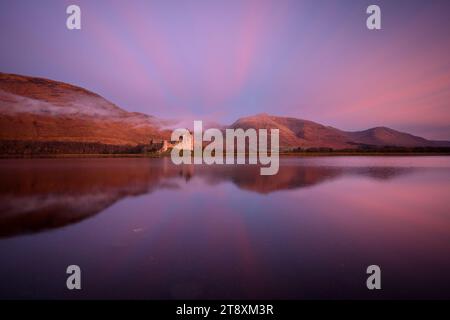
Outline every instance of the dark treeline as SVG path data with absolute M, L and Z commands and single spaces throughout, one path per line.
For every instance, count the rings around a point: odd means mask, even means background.
M 385 146 L 380 147 L 378 146 L 363 146 L 363 147 L 347 149 L 318 148 L 297 148 L 291 149 L 286 152 L 299 153 L 349 153 L 450 153 L 450 147 L 407 147 Z
M 67 154 L 133 154 L 156 153 L 161 148 L 161 144 L 155 144 L 130 146 L 124 145 L 114 145 L 98 143 L 78 142 L 44 141 L 28 141 L 0 140 L 0 155 L 44 155 Z M 357 148 L 345 149 L 319 148 L 293 148 L 286 150 L 279 150 L 284 153 L 344 153 L 353 154 L 368 153 L 378 153 L 382 154 L 389 153 L 441 153 L 450 154 L 450 147 L 401 147 L 387 146 L 383 147 L 367 146 Z
M 7 155 L 34 155 L 57 154 L 136 154 L 149 152 L 148 146 L 142 145 L 133 146 L 119 145 L 113 145 L 98 143 L 71 142 L 49 141 L 18 141 L 4 140 L 0 142 L 0 154 Z

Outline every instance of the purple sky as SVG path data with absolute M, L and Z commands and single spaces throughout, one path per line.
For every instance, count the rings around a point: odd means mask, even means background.
M 229 123 L 242 116 L 265 112 L 273 114 L 299 117 L 348 130 L 356 130 L 382 125 L 436 139 L 450 139 L 450 0 L 430 1 L 397 0 L 393 1 L 319 0 L 303 1 L 194 0 L 115 1 L 87 0 L 1 0 L 0 5 L 0 31 L 2 42 L 0 53 L 0 71 L 50 78 L 79 85 L 100 94 L 126 110 L 142 112 L 164 118 L 211 120 Z M 78 4 L 82 10 L 82 31 L 68 31 L 65 26 L 65 8 L 70 4 Z M 367 31 L 365 10 L 369 4 L 379 4 L 382 10 L 382 31 Z

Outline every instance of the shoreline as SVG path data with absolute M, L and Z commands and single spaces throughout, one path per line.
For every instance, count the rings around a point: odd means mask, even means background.
M 375 157 L 380 156 L 393 156 L 391 157 L 410 156 L 416 157 L 425 156 L 450 156 L 450 152 L 361 152 L 357 151 L 353 152 L 343 151 L 341 152 L 337 151 L 335 152 L 296 152 L 280 153 L 279 157 L 322 157 L 345 156 L 371 156 Z M 0 154 L 0 159 L 57 159 L 80 158 L 158 158 L 169 157 L 171 153 L 157 154 L 148 153 L 146 154 L 29 154 L 25 155 L 21 154 Z

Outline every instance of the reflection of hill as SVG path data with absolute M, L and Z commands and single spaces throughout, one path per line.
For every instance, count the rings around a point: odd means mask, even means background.
M 224 166 L 204 167 L 196 170 L 196 175 L 205 177 L 209 183 L 217 183 L 221 181 L 230 181 L 240 188 L 264 194 L 280 190 L 295 189 L 314 185 L 335 177 L 341 174 L 341 169 L 337 168 L 315 167 L 294 166 L 281 166 L 277 175 L 271 176 L 261 176 L 259 168 L 255 166 Z
M 241 189 L 266 194 L 277 191 L 309 187 L 347 175 L 360 175 L 377 179 L 390 179 L 413 169 L 382 167 L 342 167 L 303 165 L 299 163 L 282 163 L 278 174 L 274 176 L 260 176 L 259 167 L 246 165 L 186 166 L 174 166 L 169 158 L 157 159 L 109 159 L 66 159 L 2 160 L 0 167 L 2 182 L 0 186 L 0 237 L 36 232 L 61 227 L 75 223 L 99 213 L 121 199 L 130 196 L 136 196 L 148 193 L 158 189 L 168 189 L 181 190 L 181 179 L 189 182 L 191 178 L 200 179 L 209 186 L 229 181 Z
M 406 168 L 375 167 L 371 168 L 349 167 L 339 167 L 291 165 L 281 165 L 277 175 L 273 176 L 261 176 L 259 173 L 259 168 L 255 166 L 226 166 L 202 167 L 196 170 L 196 175 L 205 177 L 209 183 L 217 183 L 224 180 L 231 181 L 240 188 L 243 189 L 265 194 L 277 191 L 301 188 L 312 186 L 334 179 L 344 175 L 361 175 L 377 179 L 390 179 L 413 170 Z
M 15 234 L 34 232 L 63 226 L 83 220 L 103 210 L 122 198 L 129 196 L 135 196 L 147 193 L 158 187 L 164 178 L 179 175 L 180 168 L 164 166 L 164 162 L 154 166 L 141 159 L 89 159 L 83 160 L 66 159 L 64 160 L 43 160 L 3 161 L 0 169 L 2 180 L 0 187 L 0 236 L 7 236 Z

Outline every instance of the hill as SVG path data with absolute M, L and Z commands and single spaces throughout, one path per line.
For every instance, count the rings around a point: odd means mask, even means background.
M 133 146 L 148 143 L 151 138 L 168 137 L 169 131 L 161 129 L 165 122 L 154 117 L 139 113 L 128 112 L 122 109 L 98 95 L 85 89 L 68 84 L 47 79 L 0 73 L 0 140 L 9 141 L 37 141 L 98 143 L 103 144 L 126 146 Z
M 265 114 L 260 114 L 241 118 L 228 127 L 230 128 L 238 128 L 273 129 L 278 128 L 280 131 L 280 146 L 286 148 L 318 148 L 345 149 L 351 149 L 367 147 L 402 147 L 406 148 L 417 147 L 450 147 L 450 142 L 446 141 L 433 141 L 385 127 L 378 127 L 356 132 L 345 131 L 332 127 L 323 125 L 312 121 L 288 117 L 282 117 Z

